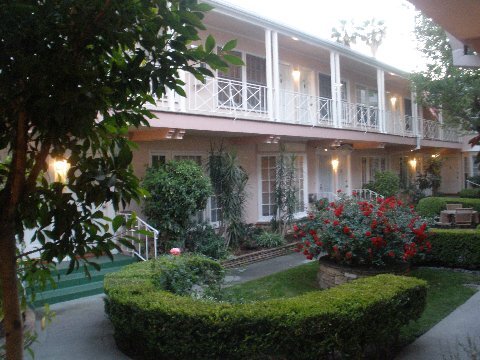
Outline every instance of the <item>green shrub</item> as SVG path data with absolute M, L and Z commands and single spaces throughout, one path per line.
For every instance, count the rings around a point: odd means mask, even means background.
M 133 358 L 150 359 L 253 359 L 270 358 L 311 359 L 324 358 L 335 352 L 348 356 L 360 357 L 364 350 L 373 346 L 387 349 L 398 334 L 401 326 L 419 317 L 425 307 L 426 283 L 418 279 L 386 275 L 357 280 L 325 291 L 317 291 L 290 298 L 239 304 L 199 300 L 162 291 L 155 287 L 152 280 L 157 274 L 149 262 L 127 266 L 119 272 L 107 275 L 105 279 L 105 308 L 114 328 L 114 336 L 119 348 Z
M 153 278 L 153 284 L 159 288 L 179 295 L 192 295 L 194 296 L 203 295 L 199 292 L 206 292 L 207 294 L 213 294 L 218 292 L 225 276 L 222 266 L 217 262 L 197 254 L 185 254 L 180 256 L 165 255 L 151 261 L 150 265 L 154 273 Z
M 283 245 L 286 243 L 285 239 L 281 234 L 273 232 L 265 231 L 263 231 L 263 232 L 255 237 L 255 241 L 259 247 L 270 248 L 278 247 Z
M 467 268 L 480 268 L 480 231 L 472 229 L 433 229 L 429 238 L 432 248 L 431 253 L 423 260 L 416 262 L 420 264 Z
M 466 198 L 480 198 L 480 189 L 476 188 L 477 189 L 462 189 L 458 194 L 459 197 Z
M 397 195 L 400 189 L 400 181 L 399 176 L 395 173 L 391 171 L 385 171 L 381 172 L 376 172 L 375 175 L 374 187 L 374 191 L 384 196 L 384 197 L 388 197 Z
M 461 198 L 443 197 L 428 197 L 420 200 L 416 208 L 416 209 L 420 216 L 431 217 L 439 215 L 442 210 L 446 209 L 446 204 L 452 203 L 457 204 L 462 204 L 462 206 L 468 208 L 472 208 L 477 211 L 480 211 L 480 199 Z
M 188 230 L 185 239 L 185 247 L 190 251 L 202 254 L 213 259 L 224 259 L 228 254 L 224 238 L 216 233 L 212 226 L 208 224 L 199 224 Z
M 143 211 L 152 225 L 159 230 L 163 240 L 181 240 L 188 227 L 190 217 L 200 210 L 204 209 L 208 199 L 212 192 L 212 189 L 209 178 L 205 176 L 201 167 L 192 161 L 172 161 L 162 166 L 148 169 L 142 184 L 151 195 L 145 201 Z

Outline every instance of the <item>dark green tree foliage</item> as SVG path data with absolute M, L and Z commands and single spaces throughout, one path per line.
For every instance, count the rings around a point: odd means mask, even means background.
M 209 179 L 204 173 L 201 167 L 192 161 L 172 161 L 162 166 L 148 169 L 145 177 L 143 181 L 143 185 L 150 195 L 145 201 L 143 211 L 152 225 L 160 231 L 161 238 L 165 241 L 178 241 L 182 242 L 189 225 L 190 219 L 196 212 L 205 208 L 209 197 L 212 193 L 212 187 Z
M 193 48 L 188 45 L 199 40 L 198 30 L 203 29 L 202 19 L 209 6 L 193 0 L 140 0 L 136 1 L 102 0 L 37 1 L 23 0 L 0 2 L 0 151 L 7 151 L 12 161 L 0 168 L 0 270 L 2 282 L 7 359 L 22 359 L 22 330 L 18 294 L 17 261 L 22 261 L 26 281 L 34 279 L 36 274 L 48 273 L 47 265 L 55 259 L 70 258 L 72 269 L 86 253 L 107 254 L 115 247 L 99 206 L 107 202 L 117 207 L 141 196 L 139 184 L 130 167 L 134 145 L 127 138 L 128 128 L 147 124 L 147 119 L 153 116 L 143 105 L 153 101 L 153 95 L 162 96 L 167 87 L 183 95 L 182 82 L 178 79 L 179 69 L 191 73 L 200 80 L 213 74 L 208 68 L 198 66 L 203 61 L 212 69 L 226 68 L 226 60 L 237 64 L 242 62 L 230 55 L 222 57 L 214 53 L 217 47 L 211 35 L 204 44 Z M 22 240 L 23 228 L 38 228 L 32 240 L 39 240 L 40 259 L 28 259 L 28 254 L 18 254 L 16 236 Z M 47 172 L 49 160 L 58 157 L 67 158 L 71 166 L 64 183 L 50 181 Z M 222 50 L 229 51 L 235 47 L 235 41 L 229 41 Z M 121 225 L 119 219 L 114 219 L 113 231 Z
M 420 50 L 425 56 L 427 63 L 424 71 L 413 74 L 412 79 L 417 95 L 417 101 L 426 106 L 442 109 L 445 122 L 453 126 L 461 126 L 465 129 L 480 132 L 480 70 L 453 66 L 451 46 L 444 30 L 428 18 L 419 15 L 416 20 L 416 35 Z M 470 141 L 475 145 L 480 141 L 480 137 L 478 136 Z
M 226 152 L 222 145 L 217 149 L 212 148 L 210 154 L 208 166 L 216 200 L 221 209 L 220 232 L 226 240 L 226 248 L 231 244 L 238 244 L 244 234 L 244 228 L 243 224 L 244 210 L 247 195 L 245 190 L 248 179 L 247 173 L 239 164 L 236 153 L 232 152 Z

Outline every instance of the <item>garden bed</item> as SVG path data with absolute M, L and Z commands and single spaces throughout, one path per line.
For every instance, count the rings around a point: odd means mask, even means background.
M 105 282 L 106 310 L 114 326 L 117 345 L 131 357 L 146 359 L 192 359 L 223 358 L 234 359 L 257 358 L 278 358 L 301 359 L 324 358 L 333 354 L 358 355 L 370 350 L 386 351 L 396 338 L 402 325 L 420 316 L 425 304 L 426 288 L 422 281 L 412 278 L 383 275 L 359 280 L 325 291 L 313 291 L 289 298 L 243 303 L 217 302 L 195 299 L 191 297 L 175 295 L 155 287 L 155 280 L 159 274 L 151 261 L 128 266 L 118 273 L 107 275 Z

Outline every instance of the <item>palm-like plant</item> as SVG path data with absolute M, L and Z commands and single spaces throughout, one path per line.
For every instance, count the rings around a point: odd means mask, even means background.
M 357 27 L 358 35 L 365 44 L 370 47 L 373 57 L 376 57 L 377 50 L 382 43 L 386 34 L 386 26 L 383 20 L 378 20 L 374 18 L 362 22 L 364 23 L 361 26 Z

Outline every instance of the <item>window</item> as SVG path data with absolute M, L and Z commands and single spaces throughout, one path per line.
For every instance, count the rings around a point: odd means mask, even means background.
M 367 88 L 363 86 L 357 85 L 356 92 L 357 107 L 356 105 L 357 120 L 361 125 L 373 127 L 378 127 L 378 94 L 377 90 Z
M 332 92 L 331 75 L 319 74 L 319 97 L 326 99 L 332 99 Z M 331 119 L 332 117 L 329 101 L 319 101 L 318 105 L 319 109 L 320 119 Z M 347 85 L 346 81 L 341 81 L 341 100 L 345 103 L 347 100 Z M 346 105 L 342 105 L 342 118 L 345 119 L 343 108 Z
M 174 158 L 175 161 L 182 161 L 189 160 L 194 162 L 200 166 L 202 165 L 202 156 L 200 155 L 175 155 Z
M 261 196 L 261 217 L 268 218 L 275 215 L 275 198 L 276 176 L 277 156 L 273 155 L 269 156 L 261 156 L 260 160 Z M 298 202 L 296 208 L 296 213 L 301 213 L 305 211 L 305 195 L 306 193 L 305 188 L 306 184 L 305 179 L 305 173 L 306 167 L 304 155 L 295 155 L 295 186 L 297 190 L 297 198 Z
M 362 184 L 366 184 L 370 182 L 375 180 L 375 172 L 384 172 L 386 169 L 386 159 L 383 157 L 362 157 Z
M 273 216 L 275 211 L 275 205 L 276 165 L 276 156 L 262 156 L 261 161 L 261 181 L 262 205 L 261 205 L 263 217 Z
M 157 167 L 165 165 L 166 161 L 166 156 L 162 154 L 158 154 L 152 153 L 151 156 L 151 166 L 153 167 Z
M 249 54 L 245 55 L 245 66 L 233 66 L 232 64 L 226 72 L 218 71 L 218 102 L 220 107 L 245 109 L 262 112 L 266 112 L 266 60 L 264 58 Z M 233 51 L 229 54 L 242 58 L 242 53 L 237 51 Z

